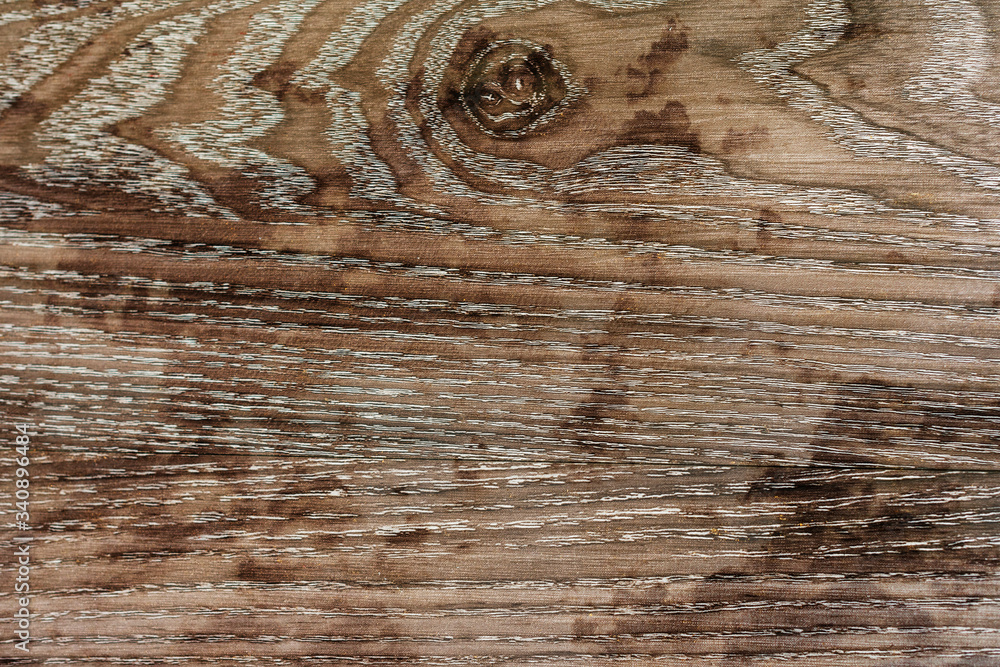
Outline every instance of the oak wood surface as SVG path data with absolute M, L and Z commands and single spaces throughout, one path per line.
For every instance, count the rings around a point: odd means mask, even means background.
M 643 665 L 990 666 L 1000 663 L 1000 261 L 1000 81 L 997 6 L 978 0 L 553 1 L 549 0 L 11 0 L 0 4 L 0 393 L 6 441 L 0 478 L 3 617 L 13 617 L 17 546 L 31 537 L 31 653 L 18 650 L 12 631 L 0 638 L 0 664 L 187 665 Z M 30 531 L 16 525 L 16 424 L 30 424 Z

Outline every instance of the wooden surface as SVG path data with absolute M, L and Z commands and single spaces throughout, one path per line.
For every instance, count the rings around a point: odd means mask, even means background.
M 985 667 L 1000 664 L 1000 42 L 1000 8 L 971 0 L 758 0 L 754 1 L 344 0 L 8 0 L 0 5 L 0 396 L 3 409 L 1 617 L 14 618 L 18 545 L 31 543 L 31 645 L 20 651 L 10 622 L 0 638 L 0 665 L 593 665 Z M 16 525 L 16 424 L 30 425 L 30 530 Z

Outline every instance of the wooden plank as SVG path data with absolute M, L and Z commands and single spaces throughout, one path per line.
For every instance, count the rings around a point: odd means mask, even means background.
M 0 2 L 0 403 L 11 445 L 0 453 L 2 581 L 16 581 L 18 549 L 31 538 L 30 656 L 8 634 L 0 638 L 0 664 L 146 665 L 778 665 L 990 666 L 998 661 L 997 497 L 1000 468 L 1000 211 L 998 9 L 965 0 L 761 0 L 751 3 L 674 0 L 149 0 L 34 3 Z M 31 479 L 30 522 L 19 528 L 16 485 L 22 468 Z M 14 458 L 15 424 L 26 424 L 32 443 L 27 467 Z M 20 608 L 13 584 L 0 587 L 4 610 Z
M 325 656 L 336 665 L 358 659 L 390 663 L 496 662 L 561 664 L 582 653 L 604 663 L 689 660 L 696 664 L 766 664 L 771 660 L 835 666 L 874 658 L 892 664 L 985 664 L 996 657 L 1000 587 L 997 575 L 1000 478 L 996 473 L 767 467 L 411 461 L 342 461 L 313 457 L 71 454 L 39 450 L 33 462 L 35 626 L 41 636 L 31 650 L 38 659 L 63 657 L 68 646 L 83 664 L 125 664 L 139 654 L 160 664 L 234 664 L 245 653 L 266 664 L 309 664 Z

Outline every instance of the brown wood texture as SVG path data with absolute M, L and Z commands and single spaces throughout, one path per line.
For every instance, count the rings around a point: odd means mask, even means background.
M 591 665 L 991 667 L 1000 663 L 1000 8 L 985 0 L 590 0 L 87 0 L 39 2 L 0 2 L 0 460 L 0 618 L 0 665 Z M 30 544 L 30 643 L 18 648 L 18 549 Z M 30 479 L 29 525 L 17 521 L 19 469 Z M 17 424 L 30 433 L 29 463 L 16 452 Z

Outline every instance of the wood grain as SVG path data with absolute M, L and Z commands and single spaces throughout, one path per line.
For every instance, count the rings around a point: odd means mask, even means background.
M 454 461 L 335 461 L 327 457 L 59 454 L 36 459 L 38 531 L 36 576 L 48 585 L 36 598 L 37 626 L 47 635 L 34 649 L 41 657 L 63 657 L 68 647 L 83 664 L 131 664 L 124 657 L 139 655 L 158 663 L 209 664 L 246 653 L 265 664 L 381 662 L 435 664 L 495 662 L 529 663 L 690 661 L 694 664 L 763 664 L 800 660 L 819 665 L 855 664 L 861 655 L 891 664 L 988 664 L 997 658 L 998 476 L 994 473 L 888 470 L 854 470 L 574 463 L 474 463 Z
M 0 3 L 0 399 L 10 443 L 0 475 L 4 583 L 16 570 L 14 423 L 32 425 L 32 636 L 30 656 L 0 637 L 0 664 L 189 665 L 592 664 L 988 666 L 1000 661 L 996 520 L 1000 469 L 1000 76 L 995 5 L 971 0 L 760 0 L 744 3 L 673 0 L 123 0 L 9 2 Z M 16 606 L 12 583 L 1 584 L 5 611 Z

